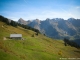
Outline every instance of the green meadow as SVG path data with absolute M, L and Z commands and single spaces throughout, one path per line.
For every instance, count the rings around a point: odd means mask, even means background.
M 36 34 L 37 33 L 31 30 L 25 29 L 21 27 L 13 27 L 9 25 L 4 24 L 6 23 L 0 22 L 0 60 L 59 60 L 61 58 L 79 58 L 80 56 L 80 49 L 75 48 L 70 46 L 64 46 L 64 42 L 61 40 L 52 39 L 41 34 L 38 34 L 38 37 Z M 14 33 L 18 34 L 22 34 L 22 38 L 23 36 L 24 40 L 15 40 L 7 38 L 11 35 L 9 34 L 16 34 Z M 33 35 L 34 33 L 34 36 L 31 35 Z

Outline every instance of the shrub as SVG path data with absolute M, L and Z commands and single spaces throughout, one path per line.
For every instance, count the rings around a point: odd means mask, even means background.
M 31 36 L 34 37 L 34 34 Z
M 58 53 L 58 55 L 61 55 L 62 57 L 62 53 L 61 49 Z

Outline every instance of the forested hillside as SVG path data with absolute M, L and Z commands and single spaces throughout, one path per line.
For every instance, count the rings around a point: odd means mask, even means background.
M 39 33 L 37 35 L 37 32 L 31 31 L 33 30 L 22 28 L 24 27 L 18 26 L 16 27 L 9 24 L 7 24 L 0 19 L 0 60 L 59 60 L 61 58 L 68 58 L 66 59 L 70 58 L 74 58 L 76 59 L 80 57 L 80 49 L 74 48 L 76 47 L 66 46 L 64 45 L 64 41 L 60 40 L 53 39 L 46 37 L 46 36 Z M 8 38 L 10 37 L 10 34 L 22 34 L 22 38 L 24 38 L 24 40 L 16 40 Z

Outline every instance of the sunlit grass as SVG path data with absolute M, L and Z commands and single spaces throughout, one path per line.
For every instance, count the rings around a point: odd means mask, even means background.
M 66 47 L 64 46 L 64 42 L 61 40 L 57 40 L 49 38 L 41 34 L 40 33 L 37 37 L 35 34 L 36 33 L 30 30 L 24 29 L 20 27 L 15 28 L 15 27 L 10 26 L 6 25 L 3 27 L 1 26 L 5 24 L 1 22 L 0 22 L 0 59 L 3 60 L 59 60 L 59 58 L 64 57 L 68 57 L 66 58 L 71 57 L 77 57 L 75 58 L 80 57 L 80 53 L 75 52 L 73 51 L 78 51 L 78 49 L 68 46 Z M 23 38 L 26 38 L 23 40 L 13 40 L 9 39 L 3 40 L 3 37 L 8 37 L 13 33 L 18 33 L 23 35 Z M 36 36 L 32 37 L 33 33 L 34 35 Z

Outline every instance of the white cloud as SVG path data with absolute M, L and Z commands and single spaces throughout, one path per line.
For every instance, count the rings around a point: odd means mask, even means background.
M 80 6 L 75 7 L 78 9 L 80 9 Z
M 37 18 L 41 20 L 45 20 L 47 18 L 52 18 L 50 19 L 55 18 L 62 18 L 67 19 L 72 17 L 74 16 L 70 13 L 67 13 L 54 11 L 44 11 L 42 12 L 38 13 L 40 14 L 31 14 L 27 17 L 25 18 L 28 19 L 36 19 Z
M 10 12 L 10 16 L 8 13 L 8 16 L 6 16 L 13 20 L 19 20 L 17 19 L 22 18 L 26 20 L 29 20 L 27 19 L 32 20 L 37 18 L 41 20 L 45 20 L 47 18 L 52 18 L 50 19 L 55 18 L 62 18 L 67 19 L 71 17 L 75 17 L 70 13 L 61 12 L 53 11 L 43 11 L 38 13 L 36 12 L 29 12 L 31 13 L 27 12 L 18 12 L 12 13 L 14 12 Z M 13 17 L 12 18 L 12 16 L 13 16 Z
M 5 16 L 11 19 L 16 21 L 20 18 L 23 18 L 25 20 L 32 20 L 38 18 L 36 19 L 45 20 L 47 18 L 52 18 L 50 19 L 55 18 L 62 18 L 66 20 L 67 19 L 72 17 L 75 18 L 80 18 L 80 13 L 79 15 L 80 10 L 78 9 L 74 9 L 66 10 L 61 8 L 60 11 L 58 11 L 51 9 L 53 10 L 49 9 L 35 9 L 37 8 L 33 9 L 34 8 L 27 10 L 20 12 L 21 11 L 17 12 L 13 12 L 7 11 L 1 12 L 1 15 L 3 13 L 7 15 Z

